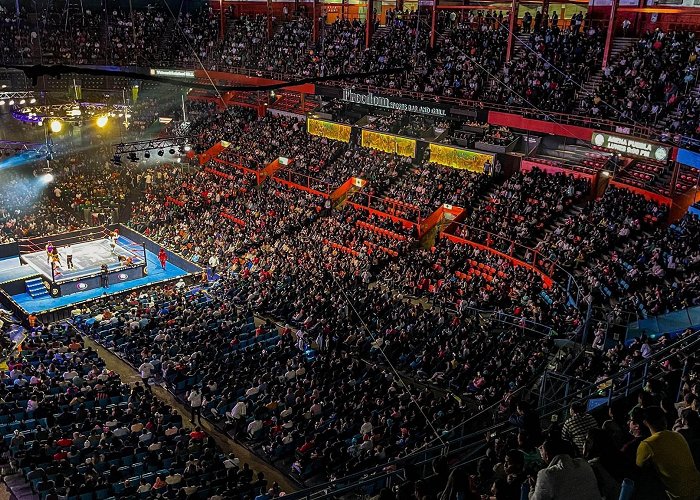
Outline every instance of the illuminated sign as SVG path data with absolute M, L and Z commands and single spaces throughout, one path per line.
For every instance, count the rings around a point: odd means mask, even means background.
M 118 278 L 123 281 L 128 279 L 128 275 L 124 273 L 120 273 L 119 275 L 118 273 Z
M 664 162 L 669 159 L 670 147 L 639 140 L 631 137 L 626 137 L 609 134 L 601 132 L 593 132 L 591 142 L 596 146 L 616 151 L 624 155 L 634 156 Z
M 342 93 L 341 99 L 346 102 L 361 104 L 388 109 L 431 115 L 442 116 L 446 116 L 446 109 L 432 105 L 425 105 L 419 101 L 412 103 L 397 101 L 384 96 L 376 95 L 372 93 L 361 93 L 355 92 L 350 89 L 344 89 Z
M 150 74 L 156 76 L 166 77 L 183 78 L 195 78 L 195 74 L 193 70 L 162 69 L 158 69 L 150 68 Z
M 85 283 L 81 282 L 82 283 L 78 283 L 76 286 L 78 290 L 83 290 L 87 289 L 88 285 L 89 284 Z

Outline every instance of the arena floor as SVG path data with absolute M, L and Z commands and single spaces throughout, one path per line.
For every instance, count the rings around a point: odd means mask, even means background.
M 61 266 L 55 277 L 57 282 L 92 275 L 98 272 L 103 264 L 107 264 L 110 269 L 121 267 L 117 256 L 132 257 L 135 265 L 143 264 L 143 247 L 120 235 L 113 254 L 111 248 L 110 241 L 106 239 L 100 239 L 72 245 L 73 257 L 73 269 L 68 269 L 66 265 L 66 255 L 63 247 L 58 247 Z M 44 250 L 22 255 L 23 261 L 38 272 L 48 278 L 52 279 L 51 268 Z

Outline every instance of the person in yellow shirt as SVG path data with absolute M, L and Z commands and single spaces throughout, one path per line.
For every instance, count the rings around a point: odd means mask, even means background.
M 700 473 L 696 467 L 688 444 L 683 436 L 677 432 L 666 430 L 667 424 L 666 415 L 660 407 L 654 406 L 644 409 L 644 423 L 649 429 L 652 435 L 640 443 L 637 451 L 636 462 L 637 466 L 643 468 L 653 468 L 665 486 L 668 498 L 674 500 L 700 500 Z

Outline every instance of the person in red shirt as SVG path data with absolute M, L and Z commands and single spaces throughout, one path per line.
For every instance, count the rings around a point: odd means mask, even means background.
M 161 264 L 161 268 L 165 270 L 167 261 L 167 254 L 164 248 L 161 248 L 158 254 L 158 258 Z
M 190 438 L 191 440 L 200 441 L 204 440 L 205 436 L 205 434 L 198 425 L 190 434 Z
M 67 447 L 65 448 L 72 446 L 73 442 L 73 440 L 69 438 L 63 437 L 56 441 L 56 444 L 61 447 Z

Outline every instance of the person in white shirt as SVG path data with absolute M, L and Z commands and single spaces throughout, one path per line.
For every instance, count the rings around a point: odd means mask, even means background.
M 190 421 L 194 424 L 195 422 L 195 415 L 199 420 L 201 424 L 201 409 L 203 398 L 201 391 L 198 387 L 194 387 L 190 392 L 187 398 L 190 405 L 191 415 Z
M 212 275 L 216 274 L 216 270 L 220 263 L 218 256 L 214 253 L 209 259 L 208 263 L 211 270 Z
M 252 438 L 256 435 L 255 434 L 263 428 L 263 422 L 259 419 L 255 419 L 248 425 L 247 430 L 249 437 Z
M 367 434 L 371 433 L 373 426 L 370 421 L 365 421 L 362 425 L 360 429 L 360 434 L 364 435 Z
M 149 360 L 147 360 L 139 366 L 139 370 L 144 386 L 147 391 L 152 392 L 148 381 L 152 374 L 154 367 Z

